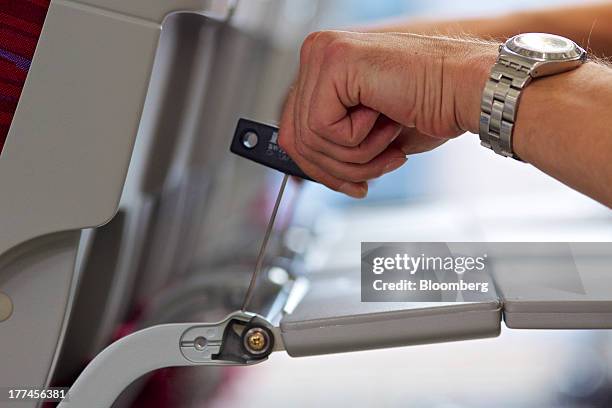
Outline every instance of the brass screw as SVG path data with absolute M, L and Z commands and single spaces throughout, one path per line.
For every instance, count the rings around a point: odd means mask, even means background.
M 248 339 L 249 345 L 253 350 L 260 351 L 265 347 L 266 343 L 265 336 L 261 333 L 257 332 L 250 335 Z
M 269 346 L 269 338 L 267 333 L 263 329 L 259 328 L 252 328 L 246 333 L 245 340 L 245 346 L 248 351 L 253 354 L 262 354 L 266 352 Z
M 11 316 L 13 312 L 13 304 L 11 298 L 7 295 L 1 292 L 0 293 L 0 322 L 2 322 L 9 319 Z

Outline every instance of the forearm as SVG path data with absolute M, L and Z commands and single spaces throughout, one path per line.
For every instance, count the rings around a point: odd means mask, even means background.
M 400 167 L 405 161 L 405 155 L 429 150 L 448 140 L 467 132 L 478 133 L 482 93 L 500 51 L 497 43 L 398 33 L 383 34 L 328 31 L 313 33 L 305 40 L 300 53 L 300 75 L 284 109 L 278 143 L 310 177 L 333 189 L 355 197 L 367 195 L 367 182 Z M 535 80 L 523 90 L 513 133 L 513 150 L 519 157 L 550 175 L 612 208 L 612 68 L 590 62 L 572 71 Z
M 612 208 L 612 69 L 597 63 L 590 62 L 576 70 L 535 80 L 523 91 L 513 132 L 513 149 L 520 158 L 567 185 Z M 470 132 L 478 133 L 481 93 L 497 53 L 492 49 L 475 58 L 476 73 L 472 83 L 467 83 L 460 90 L 467 103 L 464 110 L 465 126 Z
M 612 4 L 600 4 L 583 6 L 550 9 L 522 12 L 490 18 L 469 19 L 454 21 L 398 21 L 384 23 L 366 28 L 367 31 L 380 32 L 408 32 L 435 35 L 453 35 L 472 36 L 487 39 L 491 38 L 501 40 L 519 33 L 530 32 L 546 32 L 561 35 L 572 39 L 597 55 L 612 55 Z
M 612 69 L 595 63 L 589 63 L 578 69 L 564 74 L 536 80 L 525 90 L 518 113 L 513 144 L 516 152 L 521 158 L 568 185 L 611 207 L 612 199 Z

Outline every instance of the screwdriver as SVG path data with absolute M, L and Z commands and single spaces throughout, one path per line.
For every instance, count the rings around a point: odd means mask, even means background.
M 246 312 L 256 287 L 257 281 L 263 267 L 263 262 L 270 237 L 272 233 L 278 211 L 289 177 L 293 176 L 312 181 L 280 147 L 278 143 L 279 131 L 277 127 L 245 119 L 240 119 L 235 132 L 230 149 L 231 152 L 240 156 L 281 172 L 285 174 L 272 211 L 256 261 L 255 266 L 241 309 Z

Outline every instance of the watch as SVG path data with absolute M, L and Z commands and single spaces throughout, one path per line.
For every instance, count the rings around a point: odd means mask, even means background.
M 513 131 L 522 90 L 535 78 L 556 74 L 574 69 L 586 62 L 587 52 L 571 40 L 557 35 L 542 33 L 525 33 L 512 37 L 499 47 L 499 56 L 492 69 L 482 95 L 479 131 L 481 145 L 503 156 L 522 160 L 514 153 L 512 142 Z

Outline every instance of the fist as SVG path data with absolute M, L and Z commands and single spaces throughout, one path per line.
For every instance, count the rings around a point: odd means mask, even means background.
M 302 44 L 299 75 L 284 107 L 280 128 L 279 143 L 306 174 L 330 188 L 357 198 L 367 196 L 368 181 L 400 168 L 406 161 L 406 155 L 432 149 L 449 139 L 477 127 L 480 92 L 486 78 L 486 69 L 479 83 L 462 77 L 465 64 L 480 56 L 477 44 L 464 41 L 395 33 L 361 33 L 325 31 L 310 34 Z M 475 109 L 462 109 L 456 102 L 467 94 L 476 94 Z

